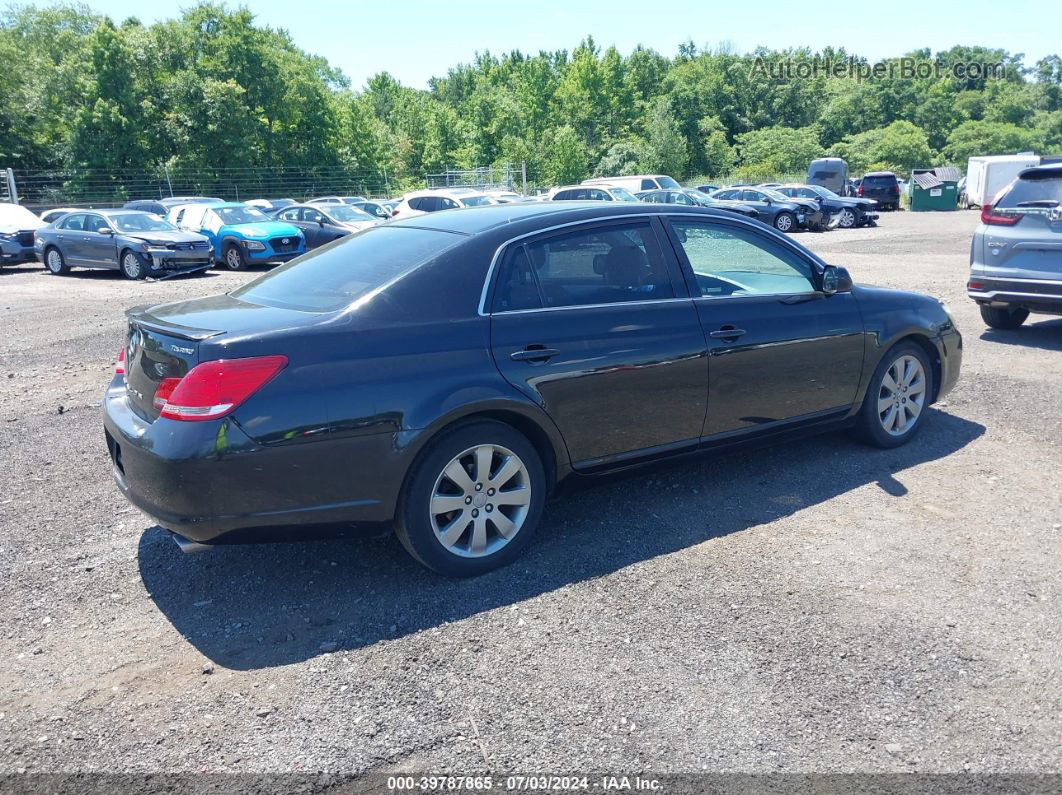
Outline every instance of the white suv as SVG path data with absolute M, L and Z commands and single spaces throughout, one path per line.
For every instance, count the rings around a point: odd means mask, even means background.
M 611 185 L 589 185 L 564 186 L 555 188 L 550 191 L 548 198 L 554 201 L 620 201 L 635 202 L 639 200 L 623 187 Z
M 679 183 L 671 177 L 666 175 L 636 175 L 632 176 L 603 177 L 584 180 L 582 185 L 609 186 L 615 186 L 622 187 L 633 193 L 649 190 L 662 189 L 681 189 Z
M 392 212 L 392 218 L 405 218 L 442 210 L 490 205 L 498 203 L 487 194 L 467 189 L 458 188 L 451 190 L 425 190 L 406 194 Z

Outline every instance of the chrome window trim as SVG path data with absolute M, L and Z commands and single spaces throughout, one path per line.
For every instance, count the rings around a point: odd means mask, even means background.
M 982 276 L 975 274 L 970 274 L 968 281 L 975 281 L 980 280 L 986 282 L 1012 282 L 1034 284 L 1039 284 L 1062 285 L 1062 280 L 1035 279 L 1025 278 L 1012 278 L 1004 276 Z
M 559 307 L 545 307 L 528 310 L 507 310 L 500 312 L 491 312 L 487 310 L 486 303 L 497 265 L 508 246 L 522 240 L 575 226 L 591 225 L 603 222 L 629 219 L 650 220 L 655 217 L 663 222 L 670 218 L 681 217 L 719 221 L 728 224 L 742 226 L 753 231 L 760 231 L 744 217 L 736 213 L 731 213 L 723 217 L 688 211 L 640 213 L 627 213 L 583 219 L 545 227 L 510 238 L 498 246 L 492 258 L 482 287 L 477 314 L 482 317 L 488 317 L 494 314 L 510 314 L 520 312 L 579 308 L 592 305 L 575 305 Z M 701 296 L 691 296 L 664 299 L 647 299 L 643 301 L 619 302 L 592 306 L 610 306 L 680 300 L 692 300 Z M 794 245 L 781 234 L 772 229 L 771 231 L 782 239 L 785 245 Z M 821 267 L 823 263 L 812 254 L 811 259 L 813 264 Z

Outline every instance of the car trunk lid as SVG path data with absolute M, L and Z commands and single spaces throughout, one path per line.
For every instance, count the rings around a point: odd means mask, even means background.
M 176 324 L 169 324 L 154 317 L 146 310 L 133 310 L 129 312 L 125 351 L 125 378 L 131 406 L 141 417 L 153 421 L 159 417 L 159 409 L 153 402 L 159 385 L 167 378 L 181 378 L 199 362 L 199 341 L 221 332 L 183 327 Z

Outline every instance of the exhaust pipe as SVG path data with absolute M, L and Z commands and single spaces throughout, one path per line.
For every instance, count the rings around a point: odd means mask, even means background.
M 170 535 L 181 551 L 188 554 L 206 551 L 213 549 L 213 545 L 193 541 L 174 532 L 170 531 Z

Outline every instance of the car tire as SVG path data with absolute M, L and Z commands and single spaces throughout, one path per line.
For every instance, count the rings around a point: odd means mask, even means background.
M 841 218 L 838 225 L 842 228 L 847 229 L 855 227 L 857 219 L 854 212 L 849 208 L 843 208 L 841 211 Z
M 1002 307 L 993 307 L 982 305 L 979 310 L 983 320 L 990 328 L 1005 330 L 1011 330 L 1020 327 L 1029 316 L 1029 311 L 1025 309 Z
M 528 545 L 539 521 L 548 487 L 540 456 L 528 439 L 510 426 L 496 421 L 477 421 L 455 427 L 429 445 L 408 474 L 396 517 L 395 530 L 400 542 L 417 561 L 444 576 L 465 577 L 478 576 L 512 562 Z
M 247 263 L 239 246 L 233 243 L 228 243 L 223 250 L 223 263 L 226 268 L 232 271 L 242 271 L 247 269 Z
M 143 279 L 147 271 L 147 267 L 140 255 L 133 251 L 127 249 L 122 254 L 120 265 L 120 270 L 125 278 L 131 280 L 138 280 Z
M 793 214 L 787 211 L 782 211 L 774 218 L 773 226 L 779 231 L 785 233 L 793 231 L 796 226 L 796 221 Z
M 62 253 L 58 248 L 53 246 L 48 248 L 44 253 L 44 261 L 46 269 L 53 275 L 65 275 L 69 273 L 70 267 L 65 263 L 65 258 Z
M 920 428 L 934 392 L 934 373 L 928 357 L 923 349 L 915 342 L 901 342 L 893 347 L 883 356 L 870 381 L 858 416 L 857 431 L 865 443 L 882 448 L 893 448 L 904 444 L 914 437 Z

